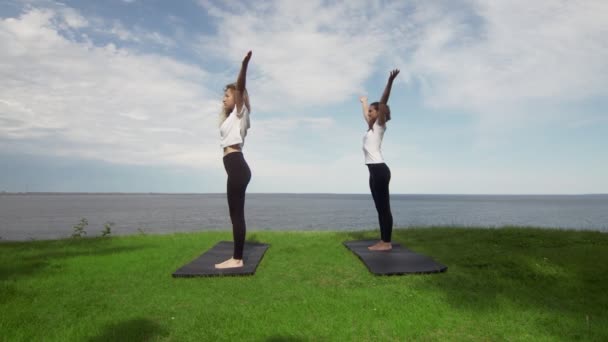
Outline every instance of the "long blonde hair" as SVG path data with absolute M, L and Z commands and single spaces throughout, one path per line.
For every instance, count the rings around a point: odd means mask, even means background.
M 251 110 L 247 89 L 242 90 L 242 96 L 243 102 L 249 113 Z M 227 113 L 225 107 L 224 109 L 223 105 L 219 116 L 219 124 L 221 125 L 227 118 L 230 113 Z M 226 85 L 224 89 L 224 92 L 230 89 L 234 92 L 237 92 L 236 83 L 231 83 L 227 85 Z M 235 105 L 236 107 L 236 102 Z

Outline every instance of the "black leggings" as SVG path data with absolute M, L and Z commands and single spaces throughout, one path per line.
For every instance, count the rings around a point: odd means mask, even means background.
M 233 259 L 242 259 L 246 232 L 246 227 L 244 211 L 245 199 L 245 194 L 247 186 L 251 178 L 251 172 L 241 152 L 233 152 L 223 157 L 224 166 L 228 176 L 227 185 L 227 196 L 230 216 L 233 227 L 234 248 Z
M 381 236 L 381 240 L 385 242 L 391 242 L 391 238 L 393 225 L 393 219 L 390 207 L 389 190 L 389 184 L 391 177 L 391 171 L 385 163 L 379 164 L 367 164 L 370 173 L 369 184 L 372 195 L 378 214 Z

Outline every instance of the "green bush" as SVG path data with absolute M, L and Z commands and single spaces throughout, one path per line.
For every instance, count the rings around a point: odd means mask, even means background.
M 116 224 L 113 222 L 107 222 L 104 224 L 104 228 L 102 231 L 102 237 L 105 237 L 110 235 L 111 233 L 111 227 L 112 227 Z
M 88 221 L 86 218 L 82 218 L 78 224 L 72 227 L 74 231 L 71 237 L 74 238 L 80 238 L 86 235 L 85 227 L 88 225 Z

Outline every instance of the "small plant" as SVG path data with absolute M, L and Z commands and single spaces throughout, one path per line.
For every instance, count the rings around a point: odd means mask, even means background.
M 104 224 L 104 228 L 102 231 L 102 237 L 105 237 L 110 235 L 111 233 L 111 228 L 116 224 L 113 222 L 107 222 Z
M 88 220 L 86 218 L 82 218 L 78 224 L 74 226 L 73 227 L 74 231 L 71 237 L 74 238 L 78 238 L 82 237 L 87 234 L 86 233 L 85 228 L 88 224 Z

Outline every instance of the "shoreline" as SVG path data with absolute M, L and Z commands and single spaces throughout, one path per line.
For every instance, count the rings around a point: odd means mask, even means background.
M 551 197 L 559 197 L 563 196 L 574 197 L 608 197 L 608 193 L 556 193 L 552 194 L 534 193 L 525 194 L 517 193 L 481 193 L 459 194 L 427 193 L 391 193 L 391 196 L 440 196 L 444 197 L 451 196 L 461 196 L 484 197 L 496 196 L 515 197 L 519 196 L 524 197 L 530 196 Z M 0 191 L 0 196 L 5 195 L 196 195 L 208 195 L 213 196 L 222 195 L 226 196 L 225 192 L 214 193 L 178 192 L 173 193 L 171 192 L 30 192 L 14 192 Z M 283 195 L 292 196 L 314 196 L 319 195 L 342 196 L 360 195 L 369 197 L 370 193 L 317 193 L 311 192 L 297 193 L 282 193 L 260 192 L 248 192 L 247 195 L 266 195 L 279 196 Z
M 439 230 L 473 232 L 484 232 L 490 230 L 541 232 L 595 233 L 604 234 L 608 233 L 608 229 L 604 230 L 598 229 L 585 229 L 550 227 L 526 226 L 519 226 L 507 225 L 494 227 L 492 226 L 479 226 L 437 225 L 435 226 L 418 226 L 394 228 L 392 232 L 423 231 L 435 231 Z M 64 237 L 43 239 L 31 238 L 16 240 L 10 240 L 0 236 L 0 244 L 7 243 L 53 242 L 115 238 L 129 238 L 137 236 L 160 236 L 183 235 L 216 234 L 232 234 L 231 228 L 223 228 L 193 231 L 174 231 L 158 232 L 142 231 L 117 234 L 113 232 L 106 237 L 98 235 L 86 236 L 75 238 L 68 236 Z M 260 233 L 281 234 L 372 234 L 376 232 L 379 234 L 378 228 L 374 229 L 367 228 L 358 230 L 335 230 L 331 229 L 325 230 L 283 230 L 255 229 L 247 231 L 247 237 Z

